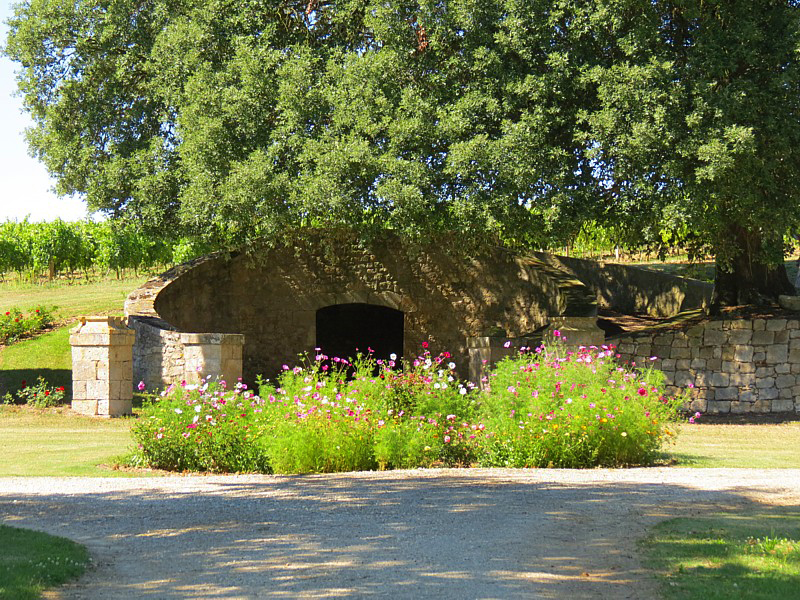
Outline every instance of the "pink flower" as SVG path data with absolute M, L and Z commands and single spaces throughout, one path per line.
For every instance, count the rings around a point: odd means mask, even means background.
M 561 336 L 561 332 L 557 329 L 553 331 L 554 338 L 555 337 L 559 337 Z
M 428 342 L 427 341 L 423 341 L 425 342 L 422 342 L 422 347 L 427 349 L 429 346 Z
M 142 381 L 140 381 L 137 387 L 140 392 L 143 391 L 146 387 L 145 383 Z
M 641 396 L 647 396 L 648 392 L 647 391 L 644 387 L 640 387 L 637 391 L 637 393 Z
M 449 443 L 451 441 L 451 437 L 449 435 L 445 435 L 444 437 L 444 441 L 445 443 Z
M 504 348 L 509 348 L 511 345 L 511 341 L 507 341 L 503 344 Z

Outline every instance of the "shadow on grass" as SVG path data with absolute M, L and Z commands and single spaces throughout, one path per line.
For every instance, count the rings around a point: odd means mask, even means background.
M 58 535 L 92 537 L 97 552 L 114 547 L 113 561 L 102 557 L 89 585 L 101 597 L 296 597 L 307 594 L 345 598 L 367 597 L 416 598 L 500 597 L 505 598 L 591 598 L 653 597 L 656 585 L 634 556 L 637 538 L 646 536 L 646 527 L 676 515 L 697 514 L 707 506 L 737 518 L 751 514 L 771 515 L 773 508 L 746 499 L 747 487 L 712 492 L 665 481 L 657 473 L 649 483 L 611 482 L 582 473 L 572 484 L 546 480 L 548 475 L 483 471 L 479 472 L 418 472 L 303 476 L 192 479 L 185 483 L 167 478 L 148 485 L 102 492 L 91 486 L 41 494 L 0 492 L 0 512 L 19 526 L 34 526 Z M 773 509 L 795 516 L 798 506 Z M 59 506 L 58 514 L 47 514 L 51 506 Z
M 667 597 L 715 599 L 724 600 L 731 598 L 797 598 L 800 573 L 800 512 L 797 506 L 785 507 L 771 507 L 767 512 L 761 507 L 735 514 L 720 513 L 697 517 L 673 519 L 657 525 L 643 547 L 650 558 L 650 565 L 665 574 Z
M 65 402 L 68 403 L 72 395 L 72 371 L 67 369 L 30 368 L 32 369 L 8 369 L 0 370 L 0 397 L 9 392 L 14 394 L 25 385 L 32 385 L 36 384 L 38 377 L 42 376 L 49 386 L 56 387 L 63 386 L 65 389 Z

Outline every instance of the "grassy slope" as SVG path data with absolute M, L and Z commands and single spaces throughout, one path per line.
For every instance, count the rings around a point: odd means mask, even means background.
M 69 330 L 78 316 L 101 314 L 122 314 L 124 301 L 128 294 L 146 280 L 145 276 L 131 279 L 100 281 L 82 284 L 57 283 L 41 285 L 27 285 L 7 284 L 0 287 L 0 309 L 16 307 L 26 310 L 40 304 L 58 306 L 57 317 L 64 324 L 49 333 L 0 349 L 0 395 L 19 389 L 22 381 L 33 383 L 40 374 L 53 386 L 63 385 L 71 393 L 71 351 L 69 345 Z

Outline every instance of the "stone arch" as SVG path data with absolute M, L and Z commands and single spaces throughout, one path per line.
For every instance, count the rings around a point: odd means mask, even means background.
M 241 253 L 213 255 L 172 270 L 130 295 L 125 311 L 144 333 L 145 325 L 160 327 L 160 333 L 137 336 L 150 346 L 169 337 L 166 331 L 244 335 L 243 375 L 250 382 L 258 375 L 273 379 L 285 364 L 297 364 L 299 353 L 313 355 L 317 340 L 316 321 L 317 311 L 331 305 L 358 304 L 381 306 L 403 313 L 403 356 L 410 358 L 421 353 L 423 341 L 430 344 L 430 352 L 450 351 L 462 377 L 469 372 L 470 339 L 491 334 L 516 339 L 545 327 L 555 314 L 594 322 L 596 304 L 593 292 L 573 278 L 543 262 L 499 248 L 487 246 L 467 252 L 446 249 L 436 242 L 413 242 L 390 233 L 368 241 L 354 237 L 320 232 L 308 234 L 293 247 L 275 247 Z M 152 352 L 167 357 L 168 351 L 157 349 Z

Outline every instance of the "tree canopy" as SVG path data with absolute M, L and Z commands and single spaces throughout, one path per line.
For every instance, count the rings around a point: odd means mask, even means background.
M 19 87 L 36 124 L 29 134 L 29 146 L 57 179 L 58 192 L 84 194 L 91 208 L 156 227 L 180 228 L 233 244 L 266 238 L 287 227 L 345 225 L 363 231 L 385 228 L 416 234 L 447 230 L 476 235 L 489 233 L 520 247 L 548 247 L 570 238 L 587 220 L 611 226 L 622 241 L 649 245 L 665 239 L 718 258 L 718 297 L 722 303 L 749 302 L 793 290 L 783 270 L 784 238 L 800 225 L 800 66 L 800 5 L 794 0 L 232 0 L 27 0 L 16 7 L 5 52 L 21 65 Z

